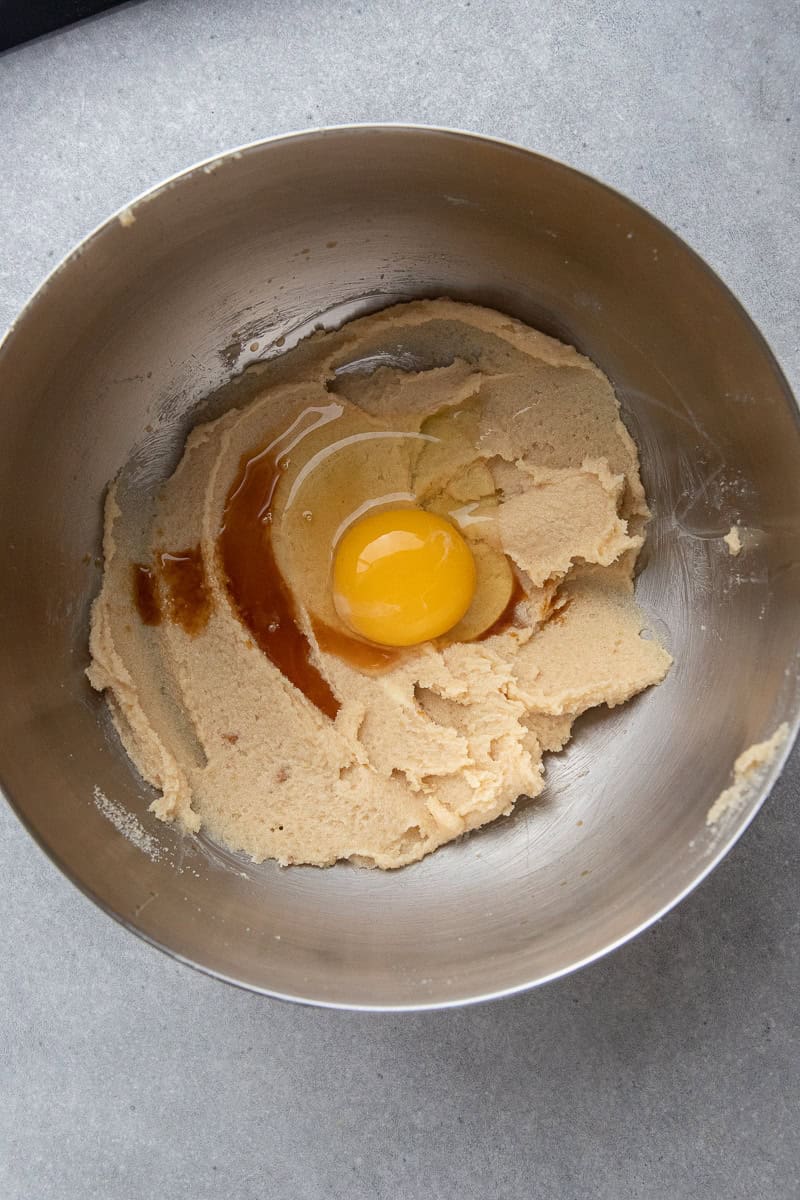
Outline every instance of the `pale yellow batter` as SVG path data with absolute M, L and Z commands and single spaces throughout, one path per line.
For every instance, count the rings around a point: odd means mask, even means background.
M 519 795 L 535 796 L 543 789 L 543 752 L 561 749 L 578 714 L 599 704 L 617 705 L 664 677 L 672 660 L 654 639 L 644 639 L 631 581 L 648 514 L 635 446 L 621 421 L 612 387 L 598 368 L 576 351 L 494 311 L 441 300 L 400 305 L 309 341 L 266 367 L 256 399 L 190 434 L 183 458 L 149 513 L 120 502 L 112 484 L 106 509 L 104 581 L 92 613 L 90 681 L 107 693 L 124 745 L 143 776 L 160 791 L 152 810 L 261 859 L 327 865 L 342 859 L 391 869 L 412 862 L 459 835 L 511 811 Z M 332 545 L 356 512 L 376 502 L 416 505 L 446 516 L 462 530 L 474 553 L 479 578 L 473 606 L 450 636 L 394 655 L 379 670 L 318 647 L 317 629 L 339 629 L 329 590 Z M 217 542 L 226 504 L 244 456 L 294 427 L 306 431 L 287 456 L 269 512 L 275 560 L 294 599 L 312 660 L 339 706 L 334 720 L 319 709 L 262 653 L 232 601 Z M 130 595 L 132 563 L 158 563 L 163 552 L 198 546 L 208 611 L 192 630 L 175 618 L 144 625 Z M 173 618 L 163 579 L 153 568 L 156 597 Z M 513 585 L 518 602 L 511 622 L 492 624 L 507 608 Z

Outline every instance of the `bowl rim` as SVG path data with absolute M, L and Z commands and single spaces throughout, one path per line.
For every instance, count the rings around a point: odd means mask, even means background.
M 231 976 L 185 955 L 139 928 L 133 919 L 121 915 L 80 879 L 25 817 L 4 782 L 0 762 L 0 793 L 27 833 L 62 874 L 97 907 L 125 929 L 174 960 L 200 973 L 250 993 L 309 1007 L 343 1011 L 396 1013 L 437 1011 L 463 1007 L 514 996 L 568 976 L 615 951 L 648 929 L 690 895 L 714 870 L 736 844 L 762 808 L 792 752 L 800 730 L 800 703 L 787 721 L 788 734 L 729 829 L 687 885 L 661 907 L 630 930 L 578 960 L 543 975 L 494 990 L 446 999 L 405 1003 L 368 1003 L 335 1001 L 263 987 Z M 597 177 L 558 158 L 510 140 L 455 127 L 403 122 L 359 122 L 305 127 L 240 144 L 197 161 L 137 194 L 86 233 L 52 268 L 31 293 L 0 338 L 0 359 L 20 326 L 56 278 L 90 248 L 93 241 L 115 222 L 125 223 L 135 216 L 136 207 L 153 201 L 188 178 L 202 173 L 209 174 L 250 152 L 258 152 L 271 145 L 345 133 L 350 134 L 380 132 L 417 133 L 488 144 L 555 165 L 602 189 L 642 214 L 681 246 L 728 297 L 770 366 L 800 430 L 800 405 L 775 355 L 760 328 L 722 278 L 689 243 L 645 207 Z

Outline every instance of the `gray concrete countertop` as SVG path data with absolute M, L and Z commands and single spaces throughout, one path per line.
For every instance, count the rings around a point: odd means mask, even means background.
M 800 961 L 797 878 L 800 757 L 796 751 L 765 809 L 728 859 L 702 887 L 657 926 L 598 965 L 537 992 L 481 1008 L 425 1015 L 371 1016 L 308 1010 L 259 999 L 190 972 L 124 932 L 66 883 L 4 807 L 0 811 L 0 1192 L 4 1200 L 401 1198 L 546 1198 L 792 1200 L 800 1194 L 798 998 Z M 595 174 L 647 206 L 690 242 L 738 294 L 766 335 L 797 390 L 800 385 L 800 216 L 798 180 L 800 24 L 795 0 L 679 0 L 663 5 L 644 0 L 338 0 L 147 0 L 0 56 L 0 326 L 5 326 L 54 262 L 109 212 L 164 176 L 231 145 L 307 125 L 379 119 L 454 125 L 513 139 Z

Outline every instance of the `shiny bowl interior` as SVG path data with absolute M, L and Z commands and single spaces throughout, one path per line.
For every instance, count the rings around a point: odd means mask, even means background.
M 800 702 L 800 434 L 795 403 L 764 341 L 724 285 L 678 237 L 625 198 L 565 166 L 513 146 L 455 132 L 401 127 L 351 127 L 309 132 L 246 147 L 177 176 L 103 224 L 57 269 L 20 316 L 0 349 L 0 778 L 7 796 L 36 839 L 77 885 L 128 927 L 186 962 L 254 990 L 324 1004 L 354 1007 L 413 1008 L 461 1003 L 531 986 L 577 967 L 625 940 L 678 900 L 719 860 L 758 809 L 783 756 L 757 778 L 742 803 L 714 826 L 705 820 L 740 751 L 786 722 L 794 733 Z M 157 822 L 146 810 L 153 795 L 131 768 L 86 677 L 88 609 L 100 579 L 101 503 L 106 483 L 129 458 L 140 487 L 154 487 L 175 465 L 186 433 L 219 387 L 254 359 L 280 352 L 309 331 L 405 298 L 440 295 L 490 304 L 577 345 L 610 375 L 642 455 L 643 475 L 654 513 L 637 588 L 640 601 L 677 661 L 665 683 L 618 710 L 587 714 L 565 753 L 550 758 L 546 793 L 516 814 L 399 872 L 259 866 Z M 732 558 L 722 537 L 736 521 L 746 529 L 744 553 Z

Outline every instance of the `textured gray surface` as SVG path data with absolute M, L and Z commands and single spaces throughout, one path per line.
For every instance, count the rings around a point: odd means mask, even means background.
M 371 1017 L 302 1010 L 243 994 L 184 970 L 115 926 L 60 877 L 4 808 L 0 813 L 0 1193 L 5 1200 L 119 1200 L 130 1197 L 379 1197 L 708 1198 L 789 1200 L 800 1194 L 797 881 L 800 757 L 796 751 L 766 808 L 726 862 L 677 912 L 602 964 L 536 993 L 483 1008 L 421 1016 Z M 0 186 L 0 325 L 4 325 L 62 253 L 110 211 L 160 178 L 226 146 L 311 124 L 366 120 L 404 120 L 456 125 L 517 140 L 596 174 L 649 207 L 697 248 L 735 290 L 765 332 L 796 389 L 800 386 L 798 165 L 800 28 L 795 0 L 652 4 L 647 0 L 517 0 L 507 3 L 382 2 L 149 0 L 0 57 L 0 126 L 5 163 Z

